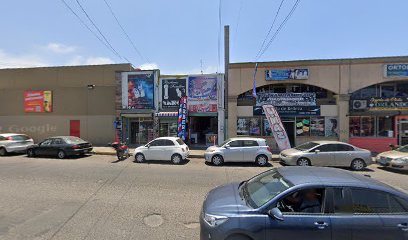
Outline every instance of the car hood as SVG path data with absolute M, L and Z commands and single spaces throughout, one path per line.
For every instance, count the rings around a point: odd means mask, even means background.
M 284 150 L 280 153 L 282 154 L 290 156 L 291 155 L 295 155 L 303 152 L 294 148 L 291 148 L 289 149 Z
M 207 152 L 210 151 L 219 149 L 219 147 L 217 146 L 211 146 L 206 149 Z
M 384 152 L 378 155 L 381 157 L 385 157 L 393 159 L 405 157 L 408 157 L 408 153 L 406 153 L 398 151 L 392 150 L 394 151 L 390 151 Z
M 252 208 L 248 207 L 243 199 L 242 200 L 239 194 L 239 183 L 231 183 L 224 185 L 220 186 L 210 191 L 207 196 L 204 202 L 203 209 L 204 213 L 215 214 L 236 214 L 240 212 L 250 211 Z

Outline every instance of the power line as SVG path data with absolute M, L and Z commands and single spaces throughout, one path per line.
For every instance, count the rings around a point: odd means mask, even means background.
M 241 12 L 243 7 L 243 0 L 240 1 L 240 5 L 239 7 L 237 21 L 235 29 L 235 31 L 233 40 L 234 46 L 236 41 L 238 29 L 241 16 Z
M 105 3 L 109 9 L 117 24 L 118 24 L 122 31 L 125 36 L 132 46 L 133 48 L 139 56 L 140 58 L 147 62 L 151 62 L 150 61 L 147 57 L 144 57 L 136 46 L 135 44 L 126 31 L 118 19 L 116 15 L 110 5 L 107 1 L 108 0 L 104 0 Z
M 278 8 L 272 23 L 265 38 L 264 39 L 260 48 L 255 58 L 256 60 L 257 58 L 263 49 L 265 45 L 266 41 L 271 33 L 276 21 L 282 6 L 285 0 L 282 0 Z
M 278 28 L 266 46 L 259 56 L 257 57 L 256 61 L 258 61 L 267 50 L 275 39 L 281 30 L 293 14 L 300 2 L 300 0 L 296 0 L 295 4 L 294 5 L 288 14 Z

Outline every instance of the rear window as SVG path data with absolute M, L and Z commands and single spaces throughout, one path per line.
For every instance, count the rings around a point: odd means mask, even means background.
M 243 143 L 244 143 L 243 146 L 246 147 L 250 147 L 259 146 L 257 142 L 258 141 L 248 140 L 244 140 Z
M 17 135 L 10 137 L 13 139 L 11 140 L 20 141 L 24 141 L 30 139 L 28 136 L 24 135 Z
M 65 142 L 69 144 L 77 144 L 86 143 L 85 141 L 80 138 L 76 137 L 67 137 L 63 139 L 65 140 Z
M 179 138 L 176 140 L 179 145 L 184 145 L 185 144 L 182 139 Z

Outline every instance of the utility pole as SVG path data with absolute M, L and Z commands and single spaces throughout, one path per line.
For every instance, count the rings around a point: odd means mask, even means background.
M 225 115 L 225 119 L 228 119 L 228 73 L 230 58 L 230 32 L 229 25 L 225 25 L 224 28 L 224 68 L 225 66 L 224 75 L 224 103 Z

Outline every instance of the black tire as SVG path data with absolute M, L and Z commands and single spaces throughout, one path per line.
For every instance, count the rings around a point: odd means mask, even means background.
M 220 155 L 214 155 L 211 160 L 212 164 L 216 166 L 220 166 L 223 165 L 224 161 L 223 157 Z
M 229 240 L 252 240 L 251 238 L 245 235 L 239 234 L 235 234 L 230 236 L 226 239 Z
M 171 157 L 171 162 L 176 165 L 177 165 L 181 164 L 183 160 L 181 155 L 179 154 L 173 154 Z
M 66 157 L 66 153 L 62 150 L 59 150 L 57 154 L 57 158 L 62 159 L 64 159 Z
M 355 159 L 352 161 L 350 166 L 353 171 L 359 171 L 363 170 L 366 166 L 366 162 L 365 164 L 364 160 L 360 159 Z
M 145 162 L 145 156 L 141 153 L 139 153 L 135 155 L 135 161 L 139 163 L 141 163 Z
M 262 154 L 256 157 L 256 161 L 255 161 L 258 166 L 263 167 L 267 165 L 268 163 L 268 157 Z
M 0 156 L 6 156 L 8 154 L 7 150 L 3 147 L 1 147 L 0 150 Z
M 309 159 L 305 158 L 299 158 L 296 163 L 298 167 L 299 166 L 311 166 L 311 163 Z
M 34 157 L 35 157 L 35 153 L 34 149 L 30 148 L 32 149 L 28 149 L 27 152 L 27 156 L 31 158 Z

